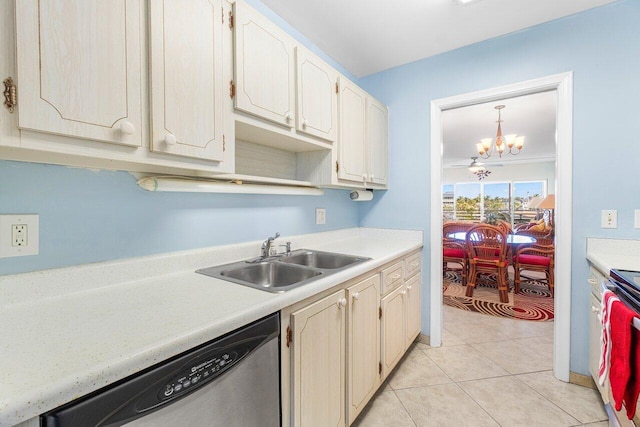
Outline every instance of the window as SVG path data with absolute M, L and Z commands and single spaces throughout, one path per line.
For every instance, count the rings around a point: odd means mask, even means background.
M 546 181 L 519 181 L 517 182 L 496 182 L 447 184 L 442 186 L 443 214 L 443 219 L 448 220 L 452 219 L 480 221 L 486 219 L 489 214 L 505 219 L 513 224 L 518 223 L 528 222 L 535 218 L 538 212 L 531 205 L 540 200 L 546 195 Z

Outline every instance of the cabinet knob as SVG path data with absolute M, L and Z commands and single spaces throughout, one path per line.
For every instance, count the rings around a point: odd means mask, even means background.
M 127 121 L 122 121 L 120 125 L 120 131 L 124 134 L 129 135 L 134 134 L 135 130 L 135 127 L 131 122 Z
M 164 142 L 168 145 L 174 145 L 178 142 L 174 134 L 168 133 L 165 137 Z
M 374 178 L 375 180 L 375 176 L 374 174 L 370 174 L 369 177 L 369 182 L 373 182 Z
M 411 290 L 412 289 L 412 285 L 407 285 L 407 290 Z
M 407 293 L 407 292 L 408 291 L 404 290 L 400 292 L 404 297 Z
M 592 305 L 591 307 L 591 311 L 595 313 L 600 311 L 600 309 L 599 308 Z
M 357 292 L 353 294 L 353 300 L 358 300 L 359 298 L 359 292 Z
M 286 112 L 285 114 L 285 118 L 287 122 L 291 121 L 293 118 L 290 112 Z
M 338 300 L 337 304 L 340 309 L 346 307 L 347 302 L 345 298 L 342 298 Z
M 306 128 L 308 125 L 308 121 L 307 119 L 303 119 L 302 124 L 303 128 Z

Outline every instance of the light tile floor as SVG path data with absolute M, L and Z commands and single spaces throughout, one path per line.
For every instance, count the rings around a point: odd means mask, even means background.
M 443 347 L 433 348 L 421 343 L 415 343 L 355 422 L 354 426 L 362 427 L 379 426 L 409 427 L 424 426 L 571 426 L 583 425 L 604 427 L 609 425 L 598 391 L 556 380 L 552 373 L 553 323 L 516 320 L 488 316 L 444 306 Z

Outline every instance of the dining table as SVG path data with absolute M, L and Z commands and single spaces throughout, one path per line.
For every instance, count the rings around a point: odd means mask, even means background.
M 537 240 L 534 237 L 526 235 L 516 234 L 508 233 L 510 234 L 506 234 L 507 240 L 507 244 L 512 247 L 521 245 L 526 244 L 531 244 L 536 243 Z M 464 242 L 466 239 L 466 231 L 461 231 L 448 234 L 446 237 L 452 239 Z

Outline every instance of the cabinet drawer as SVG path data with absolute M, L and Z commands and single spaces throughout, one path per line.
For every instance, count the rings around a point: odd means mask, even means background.
M 382 295 L 383 295 L 392 290 L 403 283 L 404 275 L 404 261 L 400 261 L 383 270 L 381 274 L 382 274 L 382 282 L 381 291 Z
M 421 268 L 421 253 L 417 253 L 406 258 L 405 261 L 405 278 L 409 278 L 416 274 L 420 272 Z

